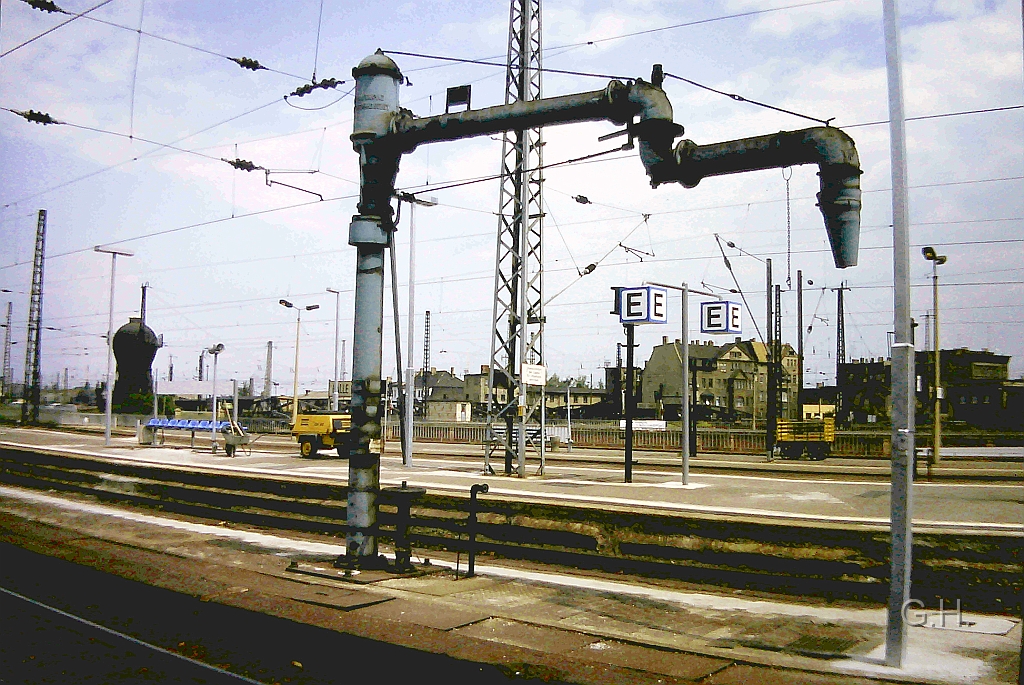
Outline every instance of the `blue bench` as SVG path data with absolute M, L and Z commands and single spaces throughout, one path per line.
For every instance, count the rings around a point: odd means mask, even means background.
M 230 422 L 226 421 L 214 422 L 209 420 L 181 419 L 166 419 L 150 418 L 146 425 L 148 428 L 159 429 L 196 430 L 204 431 L 216 429 L 218 431 L 223 431 L 230 430 Z

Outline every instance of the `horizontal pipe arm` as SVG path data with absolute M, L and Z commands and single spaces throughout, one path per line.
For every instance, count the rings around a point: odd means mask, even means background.
M 527 101 L 519 101 L 503 105 L 427 117 L 415 117 L 405 109 L 394 119 L 389 140 L 403 151 L 408 151 L 423 143 L 447 141 L 508 131 L 591 120 L 608 120 L 621 125 L 630 122 L 634 116 L 640 115 L 641 120 L 656 118 L 672 122 L 671 106 L 663 92 L 642 81 L 627 85 L 615 79 L 602 90 Z
M 831 127 L 815 127 L 806 129 L 705 145 L 699 145 L 689 140 L 680 141 L 674 149 L 674 165 L 670 161 L 659 164 L 652 176 L 652 184 L 676 181 L 687 187 L 695 187 L 704 177 L 807 164 L 819 165 L 820 191 L 816 197 L 829 235 L 836 267 L 843 268 L 856 265 L 858 256 L 861 200 L 859 158 L 853 140 L 841 130 Z

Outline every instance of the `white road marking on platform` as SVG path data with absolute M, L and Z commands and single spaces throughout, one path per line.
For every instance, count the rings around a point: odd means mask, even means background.
M 752 499 L 785 499 L 802 502 L 826 502 L 832 504 L 846 504 L 843 500 L 839 499 L 828 493 L 820 492 L 786 492 L 784 493 L 754 493 L 746 495 Z

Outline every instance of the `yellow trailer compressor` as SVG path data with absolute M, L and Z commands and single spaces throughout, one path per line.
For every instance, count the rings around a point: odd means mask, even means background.
M 322 449 L 337 449 L 339 457 L 346 457 L 345 438 L 351 427 L 351 418 L 350 414 L 332 413 L 326 414 L 299 414 L 295 423 L 292 428 L 292 435 L 298 443 L 300 455 L 304 457 L 313 456 Z

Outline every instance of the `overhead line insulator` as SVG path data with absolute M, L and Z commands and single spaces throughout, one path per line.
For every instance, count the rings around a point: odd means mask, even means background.
M 340 85 L 343 85 L 347 81 L 332 78 L 328 79 L 324 79 L 318 82 L 313 82 L 299 87 L 288 96 L 301 97 L 310 93 L 317 89 L 335 88 Z
M 259 63 L 258 60 L 246 57 L 235 58 L 230 56 L 229 59 L 239 65 L 240 67 L 254 71 L 265 70 L 268 68 Z
M 22 117 L 28 121 L 45 125 L 52 124 L 56 125 L 62 123 L 53 118 L 47 113 L 34 111 L 34 110 L 21 111 L 12 109 L 7 110 Z
M 23 0 L 26 4 L 35 9 L 51 13 L 62 13 L 67 14 L 67 12 L 58 6 L 51 0 Z
M 265 170 L 263 167 L 256 165 L 252 162 L 247 160 L 239 159 L 230 160 L 225 158 L 220 158 L 225 162 L 237 169 L 249 172 L 257 170 Z

